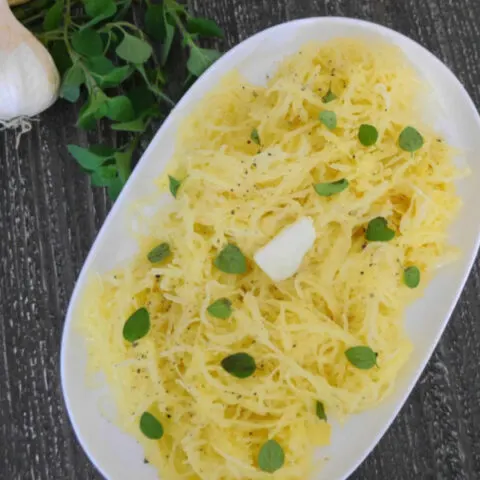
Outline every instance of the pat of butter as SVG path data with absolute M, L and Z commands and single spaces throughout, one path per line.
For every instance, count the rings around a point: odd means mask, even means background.
M 254 255 L 254 259 L 257 264 L 272 280 L 276 282 L 284 280 L 294 275 L 300 266 L 305 255 L 313 245 L 316 237 L 316 233 L 313 224 L 313 220 L 309 217 L 303 217 L 284 229 Z

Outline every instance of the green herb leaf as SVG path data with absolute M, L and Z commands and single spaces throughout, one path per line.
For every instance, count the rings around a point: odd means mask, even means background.
M 221 53 L 216 50 L 212 49 L 208 49 L 200 48 L 195 46 L 191 48 L 189 58 L 187 64 L 187 68 L 189 72 L 193 75 L 198 77 L 219 58 L 221 57 Z
M 163 427 L 160 421 L 154 416 L 148 412 L 144 412 L 141 417 L 139 424 L 141 432 L 149 439 L 154 440 L 158 440 L 162 438 L 164 433 Z
M 339 193 L 348 188 L 349 184 L 348 179 L 342 179 L 334 182 L 324 183 L 319 183 L 314 185 L 314 188 L 317 194 L 321 196 L 331 196 L 337 193 Z
M 319 117 L 320 122 L 324 124 L 327 128 L 331 130 L 335 129 L 337 125 L 337 122 L 336 113 L 332 111 L 323 110 L 325 111 L 320 112 Z
M 134 69 L 132 66 L 128 65 L 118 67 L 113 64 L 111 60 L 103 56 L 101 56 L 88 58 L 85 63 L 94 79 L 101 88 L 110 88 L 118 86 L 122 83 L 133 73 Z
M 232 303 L 229 299 L 225 298 L 220 298 L 210 305 L 207 309 L 208 313 L 214 317 L 222 319 L 226 319 L 230 317 L 232 313 Z
M 256 369 L 256 364 L 254 359 L 249 354 L 245 353 L 237 353 L 227 357 L 222 360 L 221 364 L 225 371 L 238 378 L 242 379 L 252 376 Z
M 190 18 L 187 22 L 186 26 L 188 31 L 193 34 L 198 34 L 204 36 L 208 36 L 224 38 L 224 34 L 223 30 L 219 27 L 215 21 L 209 19 L 203 18 Z
M 406 286 L 412 289 L 417 288 L 420 282 L 421 276 L 420 270 L 415 266 L 410 266 L 404 270 L 403 279 Z
M 400 148 L 408 152 L 413 152 L 421 148 L 424 142 L 423 138 L 419 132 L 414 128 L 408 125 L 400 134 L 398 141 Z
M 80 86 L 84 83 L 85 79 L 83 70 L 80 65 L 75 64 L 67 70 L 63 78 L 59 93 L 60 97 L 68 101 L 73 103 L 79 100 L 80 92 Z
M 326 104 L 336 99 L 337 99 L 337 97 L 331 90 L 331 88 L 330 87 L 328 91 L 322 98 L 322 102 Z
M 116 176 L 108 186 L 108 195 L 111 200 L 114 201 L 117 199 L 123 188 L 124 184 L 120 178 L 120 177 Z
M 134 115 L 134 111 L 131 103 L 128 97 L 124 95 L 121 95 L 113 98 L 108 98 L 104 106 L 103 114 L 112 120 L 119 121 L 128 121 L 133 119 Z
M 177 196 L 177 192 L 181 185 L 181 181 L 180 181 L 173 177 L 169 175 L 169 188 L 172 195 L 175 199 Z
M 377 354 L 370 347 L 366 346 L 357 346 L 349 348 L 344 352 L 349 362 L 356 367 L 363 370 L 367 370 L 373 368 L 376 364 Z
M 161 53 L 161 65 L 164 66 L 168 59 L 171 49 L 175 35 L 175 29 L 167 20 L 165 23 L 166 36 L 162 46 Z
M 258 465 L 261 470 L 270 473 L 272 473 L 278 470 L 284 465 L 285 457 L 284 452 L 282 448 L 279 443 L 272 439 L 263 444 L 260 450 L 258 457 Z
M 96 124 L 97 118 L 102 117 L 101 112 L 104 104 L 106 100 L 106 96 L 102 92 L 100 95 L 97 91 L 96 93 L 91 94 L 87 101 L 80 110 L 77 125 L 85 129 L 89 129 L 93 128 Z
M 117 123 L 112 125 L 111 129 L 118 131 L 139 132 L 143 132 L 145 129 L 145 123 L 141 118 L 130 121 Z
M 43 23 L 43 30 L 46 32 L 59 28 L 62 22 L 63 15 L 64 11 L 64 0 L 57 0 L 53 6 L 48 10 L 45 16 Z
M 168 243 L 165 242 L 160 244 L 154 248 L 149 252 L 147 256 L 148 260 L 152 263 L 157 263 L 161 262 L 167 258 L 171 255 L 171 252 L 170 247 Z
M 87 58 L 84 62 L 88 68 L 91 73 L 95 76 L 101 77 L 110 73 L 116 68 L 112 61 L 104 56 L 96 56 Z
M 50 44 L 50 52 L 57 68 L 62 77 L 68 69 L 73 65 L 72 61 L 65 44 L 63 41 L 56 41 Z
M 112 16 L 117 12 L 117 8 L 116 3 L 112 0 L 83 0 L 85 6 L 85 10 L 88 16 L 95 20 L 95 23 L 89 22 L 90 26 Z
M 133 313 L 128 319 L 124 325 L 123 330 L 123 336 L 126 341 L 132 343 L 142 338 L 147 335 L 150 329 L 150 317 L 149 313 L 146 308 L 142 307 Z
M 117 176 L 117 168 L 113 165 L 105 165 L 99 167 L 92 172 L 91 179 L 91 184 L 94 186 L 103 187 L 107 187 L 111 185 L 114 181 Z
M 96 124 L 96 119 L 94 114 L 96 110 L 92 106 L 91 102 L 89 99 L 81 108 L 79 112 L 79 117 L 76 125 L 85 130 L 89 130 L 94 128 Z
M 373 126 L 368 124 L 362 124 L 359 129 L 358 138 L 361 144 L 365 146 L 369 146 L 373 145 L 377 142 L 378 138 L 378 133 L 377 129 Z
M 232 244 L 228 244 L 217 256 L 214 261 L 214 265 L 220 270 L 225 273 L 236 274 L 244 274 L 247 270 L 247 264 L 246 259 L 242 252 L 237 246 Z
M 166 37 L 166 21 L 165 17 L 163 4 L 148 4 L 147 9 L 145 15 L 145 29 L 148 34 L 154 39 L 158 41 L 164 41 Z
M 325 411 L 324 405 L 322 402 L 318 401 L 316 403 L 316 414 L 319 419 L 327 421 L 327 417 Z
M 103 41 L 99 33 L 89 28 L 79 30 L 72 35 L 71 43 L 74 50 L 81 55 L 89 57 L 102 55 L 104 47 Z
M 114 157 L 114 150 L 100 145 L 91 147 L 87 149 L 76 145 L 68 145 L 67 148 L 69 152 L 83 168 L 90 171 L 94 171 L 108 160 Z
M 255 128 L 251 130 L 250 138 L 251 140 L 258 145 L 262 144 L 261 143 L 260 137 L 257 129 Z
M 152 106 L 155 102 L 155 98 L 151 92 L 146 85 L 140 85 L 131 89 L 127 94 L 131 102 L 135 112 L 136 117 L 140 117 L 143 113 L 152 108 Z
M 382 217 L 376 217 L 369 222 L 365 235 L 365 238 L 369 241 L 379 241 L 383 242 L 392 240 L 395 236 L 395 231 L 389 228 L 388 224 L 386 219 Z
M 143 64 L 152 56 L 152 47 L 145 41 L 132 35 L 125 33 L 121 42 L 116 49 L 116 54 L 125 61 L 135 64 Z
M 116 87 L 120 85 L 131 76 L 134 70 L 131 66 L 128 65 L 120 67 L 116 67 L 111 71 L 102 75 L 102 74 L 93 75 L 96 80 L 101 88 L 111 88 Z
M 122 152 L 117 151 L 114 155 L 116 166 L 118 172 L 118 176 L 124 185 L 126 183 L 131 173 L 132 154 L 130 151 Z

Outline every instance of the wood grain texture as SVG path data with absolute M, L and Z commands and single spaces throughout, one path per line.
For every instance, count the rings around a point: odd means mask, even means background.
M 66 143 L 92 142 L 106 138 L 103 131 L 87 135 L 74 128 L 75 108 L 60 101 L 43 116 L 16 152 L 14 134 L 0 133 L 0 480 L 100 479 L 76 441 L 64 408 L 59 379 L 59 349 L 65 311 L 77 275 L 110 206 L 103 191 L 91 188 L 87 179 L 68 155 L 65 148 Z M 351 478 L 356 479 L 480 479 L 480 294 L 480 266 L 477 262 L 449 325 L 424 374 L 398 417 L 374 451 Z M 472 0 L 190 0 L 193 12 L 216 19 L 226 29 L 226 45 L 230 46 L 262 29 L 293 18 L 328 15 L 349 16 L 371 20 L 393 28 L 418 41 L 442 59 L 460 77 L 478 107 L 480 103 L 480 26 L 480 1 Z

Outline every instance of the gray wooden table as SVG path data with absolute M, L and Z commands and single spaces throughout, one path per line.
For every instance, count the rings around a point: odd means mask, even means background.
M 110 206 L 103 191 L 91 188 L 88 180 L 66 152 L 65 144 L 106 139 L 103 131 L 87 135 L 74 128 L 75 108 L 59 102 L 42 117 L 16 152 L 14 134 L 0 134 L 0 480 L 35 479 L 100 479 L 77 442 L 65 412 L 59 378 L 59 349 L 65 311 L 77 275 Z M 357 479 L 480 479 L 480 266 L 477 262 L 449 325 L 422 378 L 389 431 L 352 478 Z M 479 107 L 480 103 L 480 0 L 192 0 L 190 5 L 194 12 L 217 19 L 227 32 L 226 44 L 230 46 L 265 27 L 299 17 L 333 15 L 368 19 L 393 28 L 418 41 L 444 61 L 460 78 Z

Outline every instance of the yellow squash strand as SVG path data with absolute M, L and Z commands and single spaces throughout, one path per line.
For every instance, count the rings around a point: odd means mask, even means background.
M 458 175 L 449 146 L 421 120 L 420 104 L 426 90 L 397 47 L 339 39 L 322 45 L 310 44 L 281 63 L 266 87 L 252 85 L 234 72 L 224 79 L 183 124 L 168 174 L 183 181 L 173 204 L 150 220 L 150 233 L 140 237 L 141 252 L 127 267 L 91 280 L 80 324 L 88 339 L 92 370 L 103 370 L 118 404 L 118 424 L 141 441 L 148 458 L 163 479 L 246 480 L 267 478 L 256 464 L 259 450 L 266 439 L 275 438 L 285 451 L 285 465 L 273 475 L 278 480 L 305 480 L 320 466 L 312 461 L 314 448 L 329 443 L 330 425 L 315 416 L 315 403 L 322 400 L 328 417 L 343 420 L 350 414 L 374 407 L 389 394 L 412 348 L 403 328 L 404 307 L 418 297 L 438 265 L 456 254 L 446 242 L 446 231 L 459 206 L 452 182 Z M 252 262 L 253 254 L 287 225 L 303 216 L 313 217 L 318 238 L 295 276 L 276 285 Z M 237 244 L 248 259 L 249 269 L 246 275 L 226 275 L 213 266 L 213 259 L 226 242 Z M 122 338 L 123 325 L 132 312 L 143 306 L 150 312 L 152 327 L 148 335 L 132 346 Z M 250 378 L 239 379 L 222 370 L 221 359 L 235 352 L 248 352 L 256 361 L 258 369 Z M 378 367 L 361 371 L 349 363 L 343 352 L 355 345 L 367 345 L 378 353 Z M 363 233 L 369 220 L 384 216 L 397 235 L 391 242 L 366 243 Z M 159 442 L 145 439 L 138 428 L 139 417 L 146 410 L 156 413 L 166 432 Z M 425 143 L 414 155 L 398 148 L 398 135 L 407 124 L 418 128 Z M 335 196 L 319 197 L 311 185 L 347 178 L 350 187 Z M 207 306 L 224 296 L 232 301 L 233 315 L 225 321 L 208 315 Z M 163 264 L 153 265 L 145 258 L 150 249 L 163 242 L 169 242 L 173 255 Z M 362 123 L 374 125 L 380 134 L 376 145 L 364 148 L 356 136 Z M 403 284 L 403 269 L 414 264 L 422 271 L 421 287 L 412 290 Z M 336 112 L 337 128 L 329 131 L 317 118 L 322 109 Z M 159 180 L 159 193 L 169 191 L 167 174 Z M 321 100 L 330 88 L 338 99 L 326 104 Z M 261 145 L 250 139 L 253 128 L 257 130 Z

